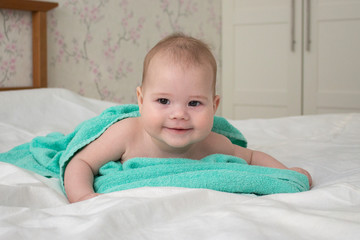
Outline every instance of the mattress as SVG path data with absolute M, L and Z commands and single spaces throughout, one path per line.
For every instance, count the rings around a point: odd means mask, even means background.
M 205 189 L 197 189 L 173 187 L 145 187 L 108 193 L 86 201 L 70 204 L 61 189 L 59 180 L 55 178 L 46 178 L 8 163 L 0 162 L 0 239 L 64 239 L 68 237 L 72 239 L 358 239 L 360 235 L 360 113 L 355 113 L 299 116 L 273 119 L 228 120 L 245 135 L 248 141 L 248 147 L 268 153 L 289 167 L 301 167 L 308 170 L 313 178 L 313 186 L 310 191 L 288 194 L 277 194 L 262 196 L 228 193 Z M 35 137 L 54 132 L 70 133 L 81 122 L 97 115 L 115 103 L 101 101 L 83 97 L 73 92 L 63 89 L 48 88 L 28 90 L 0 92 L 0 152 L 5 152 L 16 146 L 29 141 Z

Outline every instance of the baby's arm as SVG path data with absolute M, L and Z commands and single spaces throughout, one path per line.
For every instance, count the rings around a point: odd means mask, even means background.
M 110 161 L 115 161 L 120 159 L 125 148 L 121 140 L 125 138 L 121 133 L 119 137 L 119 129 L 115 124 L 107 130 L 97 139 L 77 153 L 70 161 L 65 170 L 64 183 L 65 189 L 68 199 L 71 203 L 88 199 L 99 195 L 94 192 L 93 186 L 94 176 L 98 174 L 100 167 Z
M 274 168 L 285 169 L 296 171 L 308 177 L 310 187 L 312 184 L 312 179 L 310 174 L 305 170 L 301 168 L 296 167 L 292 168 L 288 168 L 283 164 L 271 156 L 265 153 L 245 148 L 235 145 L 233 145 L 234 147 L 235 156 L 237 156 L 243 159 L 248 162 L 249 165 L 255 165 Z
M 94 192 L 93 187 L 94 173 L 90 165 L 84 160 L 75 155 L 75 157 L 71 160 L 66 169 L 65 174 L 65 179 L 64 183 L 68 199 L 71 203 L 88 199 L 96 196 L 97 194 Z

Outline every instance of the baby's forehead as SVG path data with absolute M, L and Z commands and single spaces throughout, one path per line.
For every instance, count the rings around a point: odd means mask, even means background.
M 210 62 L 204 57 L 198 56 L 196 58 L 190 54 L 172 54 L 168 52 L 164 51 L 159 51 L 161 52 L 156 53 L 150 61 L 149 68 L 153 67 L 155 64 L 159 64 L 168 66 L 175 67 L 179 66 L 185 69 L 190 68 L 209 68 L 209 70 L 212 70 L 212 66 Z
M 212 74 L 209 78 L 209 84 L 211 84 L 214 93 L 215 95 L 216 81 L 216 66 L 214 67 L 212 62 L 210 58 L 203 54 L 195 55 L 194 53 L 187 50 L 171 50 L 161 49 L 151 56 L 147 65 L 144 69 L 142 85 L 145 85 L 146 81 L 149 81 L 149 71 L 151 72 L 160 70 L 166 67 L 180 67 L 184 71 L 191 69 L 201 69 L 201 71 L 205 71 L 209 74 Z

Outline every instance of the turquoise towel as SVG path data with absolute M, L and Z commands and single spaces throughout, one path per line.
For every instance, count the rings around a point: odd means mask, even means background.
M 129 189 L 146 186 L 169 186 L 193 188 L 205 188 L 219 191 L 235 193 L 244 193 L 262 195 L 278 193 L 293 193 L 308 190 L 308 181 L 306 176 L 290 170 L 277 169 L 248 165 L 245 160 L 232 156 L 220 154 L 212 154 L 200 160 L 196 160 L 177 158 L 154 159 L 146 158 L 134 158 L 127 161 L 123 164 L 116 162 L 112 162 L 108 163 L 101 168 L 99 176 L 95 179 L 94 184 L 95 191 L 105 193 Z
M 181 159 L 136 158 L 128 160 L 123 164 L 116 162 L 111 162 L 101 167 L 99 176 L 95 176 L 94 187 L 96 191 L 102 193 L 146 186 L 172 186 L 196 188 L 207 188 L 221 191 L 243 193 L 267 194 L 287 192 L 296 192 L 308 190 L 308 181 L 305 176 L 293 171 L 268 168 L 247 165 L 244 160 L 232 156 L 216 154 L 207 157 L 201 160 Z M 73 132 L 67 135 L 55 132 L 43 137 L 36 137 L 31 142 L 20 145 L 5 153 L 0 153 L 0 161 L 7 162 L 32 171 L 44 176 L 59 178 L 63 188 L 64 173 L 66 166 L 75 153 L 96 139 L 109 127 L 116 122 L 126 118 L 139 116 L 138 105 L 122 105 L 109 108 L 100 115 L 84 122 L 77 126 Z M 247 141 L 240 132 L 223 118 L 215 116 L 213 131 L 222 134 L 230 139 L 235 144 L 246 147 Z

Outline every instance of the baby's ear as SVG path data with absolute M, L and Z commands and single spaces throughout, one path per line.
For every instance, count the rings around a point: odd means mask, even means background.
M 141 113 L 141 112 L 143 101 L 142 87 L 140 86 L 139 85 L 136 89 L 137 97 L 138 104 L 140 113 Z
M 219 95 L 215 95 L 213 100 L 213 104 L 214 114 L 216 112 L 219 106 L 220 102 L 220 96 Z

